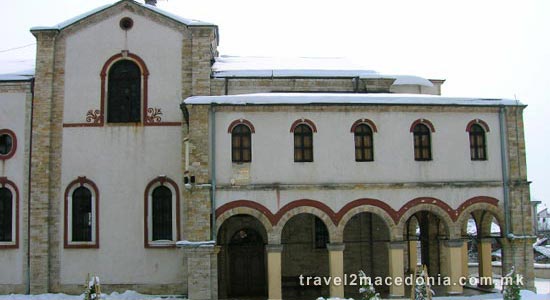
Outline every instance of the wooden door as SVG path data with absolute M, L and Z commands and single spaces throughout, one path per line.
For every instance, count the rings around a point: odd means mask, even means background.
M 265 248 L 262 237 L 253 229 L 245 228 L 236 232 L 232 238 L 229 247 L 229 259 L 230 271 L 229 278 L 230 286 L 229 293 L 231 297 L 243 297 L 264 296 L 266 293 L 266 285 L 265 262 L 264 258 Z

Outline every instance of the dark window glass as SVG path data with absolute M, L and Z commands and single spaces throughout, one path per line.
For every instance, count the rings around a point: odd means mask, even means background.
M 12 146 L 12 142 L 13 144 L 12 138 L 11 136 L 7 134 L 2 134 L 4 135 L 0 135 L 0 155 L 6 155 L 11 152 Z
M 431 143 L 430 130 L 426 125 L 422 124 L 418 124 L 413 128 L 414 142 L 414 154 L 415 160 L 420 161 L 426 161 L 432 159 L 431 152 Z
M 234 127 L 232 131 L 232 161 L 238 163 L 251 162 L 251 131 L 249 127 L 241 124 Z
M 72 242 L 88 242 L 92 241 L 92 195 L 89 189 L 84 187 L 80 187 L 75 189 L 72 195 Z
M 361 124 L 356 127 L 354 132 L 355 144 L 355 157 L 356 161 L 360 162 L 365 161 L 373 161 L 373 135 L 372 130 L 369 126 L 365 124 Z
M 6 188 L 0 188 L 0 242 L 11 242 L 12 238 L 13 204 L 13 199 L 12 194 L 10 190 Z
M 471 126 L 469 134 L 470 146 L 471 160 L 487 160 L 486 151 L 486 146 L 485 131 L 479 124 L 475 124 Z
M 109 71 L 108 90 L 108 122 L 140 122 L 141 102 L 141 73 L 139 67 L 133 62 L 129 60 L 121 60 L 112 65 Z
M 324 223 L 320 218 L 316 217 L 315 218 L 315 248 L 321 249 L 322 248 L 326 248 L 326 245 L 329 241 L 329 234 L 325 224 Z
M 313 162 L 313 136 L 312 129 L 308 126 L 304 124 L 299 124 L 294 130 L 294 162 Z
M 152 238 L 153 241 L 164 240 L 173 240 L 172 229 L 172 193 L 170 189 L 164 186 L 160 186 L 155 188 L 152 194 L 152 223 L 153 227 L 152 229 L 153 233 Z

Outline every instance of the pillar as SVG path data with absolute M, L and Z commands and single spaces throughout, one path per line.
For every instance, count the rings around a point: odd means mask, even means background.
M 282 300 L 282 289 L 281 280 L 282 276 L 281 269 L 281 255 L 283 248 L 283 246 L 279 244 L 267 244 L 266 247 L 267 257 L 268 291 L 268 300 Z
M 392 279 L 392 285 L 390 285 L 390 289 L 389 298 L 405 297 L 404 274 L 404 252 L 405 242 L 397 241 L 395 242 L 390 242 L 388 247 L 389 255 L 389 275 Z M 416 243 L 414 243 L 415 251 L 416 253 Z M 416 262 L 416 255 L 413 260 Z M 409 245 L 410 247 L 410 240 Z
M 343 263 L 343 252 L 345 248 L 345 245 L 341 243 L 331 243 L 326 245 L 329 252 L 329 261 L 330 275 L 332 279 L 330 285 L 330 297 L 344 298 L 344 285 L 343 278 L 344 280 Z
M 469 270 L 468 265 L 469 261 L 468 248 L 468 240 L 464 240 L 462 247 L 462 275 L 464 278 L 468 278 L 469 274 Z
M 187 261 L 187 268 L 188 298 L 195 300 L 218 300 L 218 280 L 217 255 L 221 247 L 206 243 L 203 244 L 197 243 L 193 245 L 178 245 L 178 247 L 182 247 Z
M 462 268 L 463 262 L 462 258 L 463 248 L 463 242 L 460 238 L 455 240 L 449 240 L 445 241 L 444 246 L 446 253 L 446 259 L 445 263 L 447 267 L 446 270 L 446 274 L 450 279 L 450 283 L 447 287 L 447 294 L 452 295 L 463 294 L 463 288 L 460 284 L 460 278 L 463 273 Z
M 485 288 L 493 288 L 494 284 L 492 282 L 492 278 L 493 274 L 492 269 L 492 252 L 491 254 L 492 244 L 491 246 L 492 240 L 489 238 L 481 238 L 478 242 L 478 248 L 479 262 L 478 266 L 479 270 L 479 281 L 478 286 Z M 491 278 L 489 282 L 487 278 Z
M 408 243 L 408 254 L 409 258 L 408 260 L 409 264 L 408 269 L 409 267 L 409 273 L 414 274 L 418 263 L 417 259 L 418 253 L 417 249 L 418 241 L 416 240 L 409 240 Z

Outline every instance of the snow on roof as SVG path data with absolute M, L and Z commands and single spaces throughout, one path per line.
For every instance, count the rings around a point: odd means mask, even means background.
M 222 56 L 216 58 L 216 62 L 213 66 L 213 76 L 218 78 L 233 77 L 349 77 L 372 78 L 385 78 L 396 79 L 393 85 L 419 85 L 431 87 L 434 86 L 430 80 L 418 76 L 408 75 L 396 75 L 382 74 L 374 70 L 364 68 L 344 58 L 300 57 L 293 58 L 273 57 L 252 57 Z
M 533 246 L 534 250 L 547 257 L 548 258 L 550 258 L 550 249 L 549 247 L 541 246 Z
M 19 59 L 0 59 L 0 81 L 25 81 L 31 79 L 35 75 L 34 67 L 35 63 L 34 59 L 26 59 L 23 58 Z
M 513 106 L 524 105 L 520 102 L 515 100 L 501 99 L 468 98 L 452 97 L 446 97 L 433 95 L 415 94 L 352 93 L 257 93 L 255 94 L 229 95 L 221 96 L 196 96 L 190 97 L 184 100 L 184 104 L 205 104 L 244 105 L 250 104 L 257 105 L 282 104 L 367 104 L 394 105 L 444 105 L 467 106 L 501 106 L 499 105 Z
M 31 30 L 61 30 L 79 21 L 98 13 L 118 4 L 124 1 L 128 1 L 171 19 L 188 26 L 217 26 L 213 24 L 197 20 L 184 18 L 151 5 L 145 4 L 130 0 L 122 0 L 114 3 L 101 6 L 77 16 L 60 23 L 54 26 L 40 26 L 32 27 Z

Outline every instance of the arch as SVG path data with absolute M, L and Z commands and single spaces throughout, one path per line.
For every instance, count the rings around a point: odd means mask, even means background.
M 302 119 L 304 118 L 297 120 L 291 125 L 290 132 L 293 133 L 294 133 L 295 128 L 299 125 L 304 124 L 310 127 L 312 131 L 312 132 L 316 133 L 317 131 L 316 124 L 315 126 L 314 122 L 308 119 Z
M 273 228 L 273 235 L 278 238 L 277 243 L 280 243 L 280 239 L 284 228 L 288 221 L 293 217 L 302 214 L 308 214 L 316 216 L 323 221 L 329 233 L 329 239 L 331 243 L 340 242 L 342 237 L 338 231 L 335 215 L 329 207 L 322 203 L 311 200 L 297 200 L 299 201 L 294 201 L 284 206 L 276 215 L 278 220 L 276 225 Z
M 0 136 L 5 135 L 9 136 L 11 139 L 11 149 L 5 154 L 0 154 L 0 160 L 6 160 L 11 158 L 15 155 L 17 148 L 17 137 L 15 133 L 12 130 L 8 129 L 0 129 Z
M 234 120 L 228 127 L 228 133 L 231 134 L 233 130 L 237 125 L 242 125 L 240 124 L 247 126 L 252 134 L 255 133 L 255 129 L 253 125 L 250 121 L 240 118 L 242 119 Z
M 272 229 L 273 225 L 272 220 L 269 219 L 264 212 L 264 211 L 268 209 L 259 204 L 252 201 L 242 200 L 234 201 L 224 205 L 216 210 L 216 232 L 219 232 L 223 224 L 230 218 L 237 215 L 248 215 L 258 220 L 264 227 L 268 235 Z
M 442 222 L 445 228 L 447 237 L 451 238 L 457 236 L 457 235 L 454 229 L 454 220 L 453 216 L 455 212 L 449 205 L 439 199 L 427 197 L 420 197 L 412 200 L 403 205 L 397 213 L 401 216 L 397 226 L 400 233 L 404 232 L 405 226 L 410 217 L 417 213 L 417 212 L 426 211 L 430 212 L 437 216 Z
M 91 180 L 84 176 L 79 176 L 78 178 L 69 183 L 65 191 L 64 198 L 64 248 L 99 248 L 100 244 L 99 217 L 100 205 L 100 194 L 97 185 Z M 70 232 L 69 227 L 70 217 L 70 209 L 73 191 L 81 187 L 86 187 L 92 194 L 92 204 L 95 208 L 92 209 L 92 218 L 95 223 L 93 228 L 96 231 L 92 233 L 92 241 L 88 242 L 72 242 L 69 236 Z
M 414 130 L 415 126 L 416 126 L 420 124 L 426 125 L 429 128 L 432 133 L 435 132 L 435 128 L 431 121 L 421 118 L 423 119 L 418 119 L 414 121 L 411 125 L 410 130 L 411 134 Z
M 501 234 L 503 234 L 504 215 L 502 210 L 498 206 L 498 200 L 494 198 L 486 196 L 477 196 L 469 199 L 462 203 L 456 211 L 458 215 L 456 222 L 460 228 L 467 222 L 471 214 L 477 211 L 485 211 L 491 213 L 496 219 L 501 229 Z M 479 220 L 476 220 L 476 225 L 478 225 L 477 222 Z
M 12 223 L 13 228 L 16 234 L 12 237 L 12 242 L 4 242 L 0 243 L 0 249 L 17 249 L 19 245 L 19 191 L 15 183 L 6 177 L 0 177 L 0 188 L 5 188 L 9 189 L 12 194 L 12 205 L 15 206 L 15 215 L 11 217 L 14 223 Z
M 175 247 L 175 242 L 180 239 L 181 234 L 180 223 L 180 192 L 177 183 L 171 179 L 165 176 L 158 176 L 147 185 L 144 192 L 144 248 L 173 247 Z M 173 232 L 174 240 L 170 243 L 153 243 L 150 238 L 150 233 L 152 233 L 152 224 L 150 224 L 149 207 L 152 200 L 152 193 L 158 186 L 165 186 L 171 190 L 174 203 L 172 215 L 175 215 L 175 235 Z
M 472 128 L 472 126 L 476 124 L 481 126 L 485 131 L 485 132 L 489 132 L 490 130 L 490 129 L 487 123 L 484 121 L 480 119 L 474 119 L 469 122 L 466 127 L 466 132 L 470 132 Z
M 387 210 L 382 207 L 378 205 L 366 204 L 370 202 L 368 200 L 378 201 L 379 200 L 368 199 L 364 199 L 368 201 L 362 201 L 363 199 L 358 200 L 349 203 L 355 205 L 348 208 L 344 207 L 338 213 L 339 217 L 339 222 L 337 227 L 337 231 L 343 234 L 346 227 L 351 219 L 356 216 L 362 213 L 371 213 L 381 218 L 384 222 L 388 229 L 389 234 L 391 239 L 394 239 L 396 236 L 396 232 L 397 226 L 395 221 Z M 365 204 L 358 204 L 363 203 Z
M 375 124 L 372 120 L 364 118 L 362 119 L 360 119 L 354 122 L 351 127 L 350 132 L 353 133 L 355 132 L 356 127 L 362 124 L 364 124 L 370 127 L 375 134 L 377 132 L 377 128 Z

